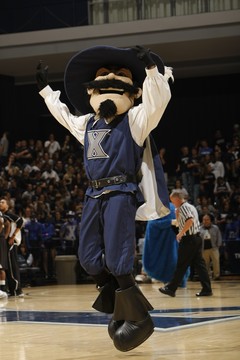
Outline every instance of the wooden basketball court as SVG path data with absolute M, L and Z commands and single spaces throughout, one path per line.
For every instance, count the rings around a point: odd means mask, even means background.
M 199 282 L 188 282 L 187 289 L 179 289 L 175 298 L 168 297 L 160 293 L 157 289 L 163 284 L 159 283 L 145 284 L 140 286 L 142 291 L 155 308 L 151 313 L 155 324 L 155 330 L 153 334 L 147 341 L 137 348 L 129 352 L 123 353 L 115 349 L 108 335 L 107 326 L 110 316 L 96 312 L 91 306 L 97 295 L 95 284 L 65 285 L 54 285 L 28 288 L 24 289 L 26 296 L 22 298 L 10 298 L 6 300 L 0 300 L 0 360 L 75 360 L 79 359 L 90 360 L 111 360 L 116 359 L 147 360 L 240 360 L 240 280 L 232 279 L 212 283 L 214 295 L 209 297 L 196 298 L 195 293 L 200 290 Z

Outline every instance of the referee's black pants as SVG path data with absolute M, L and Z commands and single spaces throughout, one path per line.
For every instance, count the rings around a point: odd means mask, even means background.
M 6 273 L 7 277 L 8 288 L 11 295 L 18 295 L 22 292 L 20 274 L 19 266 L 17 261 L 17 257 L 18 251 L 17 245 L 13 245 L 13 246 L 8 245 L 8 269 Z
M 202 287 L 202 291 L 207 292 L 211 292 L 211 284 L 207 269 L 206 264 L 202 256 L 202 238 L 198 234 L 196 235 L 183 236 L 179 244 L 177 265 L 172 279 L 168 285 L 169 289 L 175 292 L 182 280 L 185 274 L 188 267 L 192 265 L 194 266 L 198 274 Z

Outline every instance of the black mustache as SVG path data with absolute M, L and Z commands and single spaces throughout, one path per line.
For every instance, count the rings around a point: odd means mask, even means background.
M 125 93 L 126 92 L 127 92 L 132 95 L 133 94 L 137 94 L 138 92 L 138 87 L 133 85 L 128 84 L 120 80 L 117 80 L 113 79 L 111 80 L 96 80 L 86 83 L 82 84 L 88 89 L 106 89 L 110 88 L 119 89 L 123 89 Z

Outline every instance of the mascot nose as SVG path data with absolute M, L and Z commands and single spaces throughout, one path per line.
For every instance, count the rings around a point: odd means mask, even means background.
M 115 76 L 115 74 L 113 73 L 108 73 L 110 74 L 106 75 L 106 79 L 109 80 L 113 79 Z

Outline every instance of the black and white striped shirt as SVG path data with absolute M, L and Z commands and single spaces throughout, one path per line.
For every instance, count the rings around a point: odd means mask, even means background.
M 200 232 L 200 225 L 198 213 L 195 207 L 189 203 L 188 202 L 184 202 L 178 209 L 178 215 L 179 231 L 181 231 L 182 230 L 184 226 L 186 221 L 191 218 L 193 219 L 193 223 L 192 225 L 186 233 L 185 235 L 194 235 Z

